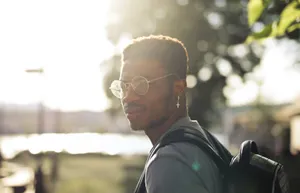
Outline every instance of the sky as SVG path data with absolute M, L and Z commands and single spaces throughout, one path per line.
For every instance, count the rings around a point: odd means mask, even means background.
M 42 99 L 49 108 L 57 108 L 67 111 L 86 110 L 101 111 L 109 107 L 109 102 L 104 93 L 102 84 L 104 73 L 100 67 L 101 62 L 113 54 L 114 47 L 106 38 L 105 26 L 107 21 L 107 14 L 109 10 L 109 0 L 100 0 L 81 1 L 75 0 L 54 0 L 50 1 L 30 0 L 12 0 L 8 1 L 0 1 L 0 93 L 0 102 L 22 104 L 35 103 Z M 293 62 L 300 59 L 297 50 L 299 51 L 299 45 L 289 41 L 279 44 L 274 41 L 268 41 L 266 52 L 262 59 L 262 66 L 255 70 L 255 75 L 264 81 L 262 92 L 266 99 L 280 103 L 292 100 L 300 93 L 300 87 L 294 82 L 300 82 L 300 72 L 291 67 Z M 234 88 L 227 92 L 230 105 L 241 105 L 255 99 L 259 89 L 255 82 L 250 80 L 244 85 L 239 78 L 233 76 L 228 79 L 229 87 Z M 44 74 L 25 73 L 25 69 L 32 69 L 44 67 Z M 119 44 L 126 45 L 126 39 Z

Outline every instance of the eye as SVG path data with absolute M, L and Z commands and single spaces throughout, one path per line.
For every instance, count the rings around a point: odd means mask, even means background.
M 122 91 L 126 91 L 130 86 L 130 83 L 127 83 L 120 81 L 120 87 Z
M 132 84 L 134 91 L 135 89 L 135 92 L 141 95 L 143 95 L 147 93 L 149 86 L 148 81 L 143 77 L 136 77 L 132 80 Z

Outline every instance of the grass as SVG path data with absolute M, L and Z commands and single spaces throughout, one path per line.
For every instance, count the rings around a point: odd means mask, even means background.
M 123 157 L 119 156 L 108 156 L 92 154 L 82 155 L 77 155 L 59 154 L 58 160 L 59 170 L 58 169 L 57 183 L 55 183 L 55 193 L 83 193 L 81 192 L 90 193 L 126 193 L 133 192 L 136 183 L 141 173 L 146 158 L 142 156 Z M 12 161 L 35 168 L 35 158 L 27 153 L 19 156 Z M 48 187 L 52 187 L 50 177 L 51 165 L 51 160 L 49 155 L 45 155 L 43 169 L 46 174 L 46 182 Z

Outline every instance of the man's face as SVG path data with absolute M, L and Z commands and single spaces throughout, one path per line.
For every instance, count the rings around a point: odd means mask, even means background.
M 128 89 L 125 97 L 121 100 L 124 112 L 133 130 L 146 130 L 153 127 L 157 126 L 163 123 L 170 115 L 170 105 L 173 99 L 173 93 L 172 87 L 170 84 L 169 77 L 167 77 L 156 81 L 150 84 L 148 92 L 144 95 L 139 95 L 135 93 L 131 86 Z M 122 67 L 120 75 L 120 80 L 125 82 L 130 83 L 132 79 L 136 76 L 140 76 L 145 77 L 148 81 L 156 78 L 165 76 L 167 73 L 159 62 L 144 60 L 137 60 L 135 61 L 125 61 Z

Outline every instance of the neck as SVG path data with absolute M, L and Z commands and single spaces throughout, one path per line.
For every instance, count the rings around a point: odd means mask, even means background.
M 173 124 L 181 118 L 182 118 L 188 115 L 187 114 L 183 109 L 176 112 L 171 116 L 162 124 L 156 127 L 150 128 L 146 130 L 145 129 L 145 134 L 147 135 L 150 140 L 152 144 L 153 145 L 157 143 L 157 142 L 163 134 L 167 132 Z

